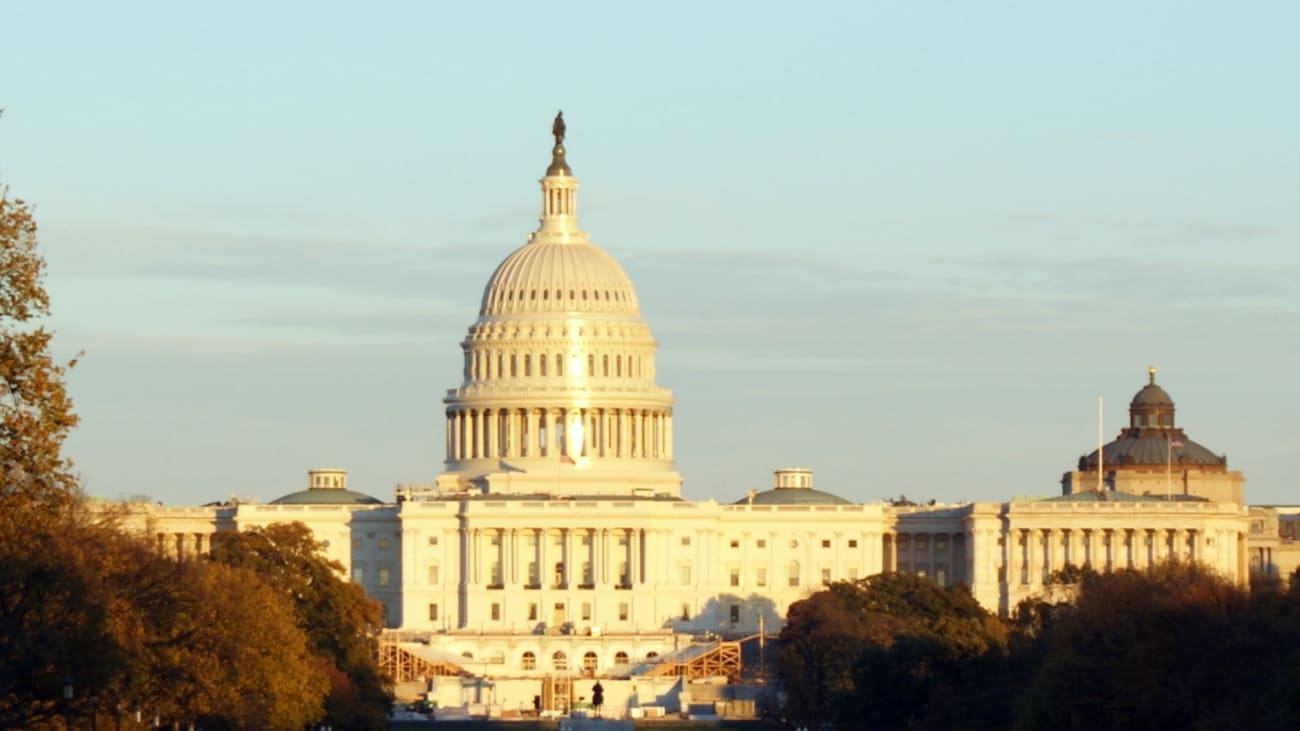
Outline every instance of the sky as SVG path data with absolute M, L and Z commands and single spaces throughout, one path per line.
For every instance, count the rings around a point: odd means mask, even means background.
M 1187 434 L 1245 473 L 1248 502 L 1300 504 L 1300 204 L 1300 5 L 1288 2 L 328 3 L 6 3 L 0 28 L 0 180 L 37 211 L 59 356 L 85 353 L 67 381 L 82 421 L 65 445 L 91 496 L 146 496 L 172 505 L 273 498 L 305 487 L 308 468 L 347 467 L 352 488 L 390 500 L 395 484 L 431 482 L 443 462 L 443 395 L 460 382 L 460 345 L 492 270 L 535 229 L 555 110 L 564 109 L 583 228 L 629 272 L 658 345 L 658 383 L 675 393 L 674 445 L 685 497 L 731 501 L 770 486 L 773 468 L 812 467 L 815 487 L 861 502 L 900 495 L 948 502 L 1059 494 L 1061 476 L 1097 445 L 1099 396 L 1108 441 L 1127 423 L 1127 404 L 1154 363 Z

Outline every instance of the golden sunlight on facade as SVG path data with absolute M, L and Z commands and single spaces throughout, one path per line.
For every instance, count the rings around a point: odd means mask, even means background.
M 350 490 L 343 469 L 312 470 L 307 488 L 266 505 L 244 504 L 188 508 L 139 507 L 140 528 L 156 535 L 160 549 L 184 557 L 204 553 L 214 532 L 287 521 L 305 522 L 355 581 L 383 604 L 391 633 L 387 661 L 406 680 L 461 673 L 519 683 L 519 699 L 552 702 L 576 676 L 648 678 L 624 693 L 644 695 L 682 673 L 729 675 L 740 670 L 730 640 L 779 629 L 790 604 L 829 583 L 889 571 L 922 573 L 943 585 L 966 584 L 985 607 L 1005 613 L 1041 589 L 1050 573 L 1071 564 L 1105 570 L 1146 566 L 1170 557 L 1205 563 L 1240 582 L 1293 569 L 1294 510 L 1248 507 L 1243 501 L 1244 476 L 1175 425 L 1173 400 L 1151 377 L 1131 401 L 1129 427 L 1062 477 L 1062 495 L 1051 499 L 922 506 L 853 503 L 815 488 L 811 469 L 776 469 L 773 486 L 728 504 L 684 499 L 673 459 L 673 396 L 656 382 L 655 343 L 625 270 L 578 227 L 577 181 L 566 158 L 562 120 L 541 187 L 541 224 L 488 278 L 477 316 L 464 339 L 461 383 L 446 394 L 445 470 L 429 484 L 399 486 L 388 503 Z

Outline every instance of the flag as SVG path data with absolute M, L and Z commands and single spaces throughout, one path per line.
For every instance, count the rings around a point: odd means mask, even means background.
M 572 465 L 576 465 L 576 462 L 568 455 L 564 453 L 560 453 L 560 462 L 566 464 Z

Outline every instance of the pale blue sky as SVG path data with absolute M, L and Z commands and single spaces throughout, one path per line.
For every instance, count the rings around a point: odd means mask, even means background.
M 1125 407 L 1154 361 L 1188 434 L 1244 471 L 1252 503 L 1300 503 L 1294 474 L 1300 455 L 1300 7 L 1292 3 L 355 3 L 6 3 L 0 27 L 0 180 L 37 206 L 61 353 L 87 352 L 69 382 L 83 422 L 67 445 L 93 495 L 148 494 L 173 505 L 245 496 L 269 499 L 303 487 L 308 467 L 348 467 L 354 488 L 388 499 L 396 482 L 429 482 L 442 467 L 442 395 L 460 379 L 459 346 L 491 270 L 535 228 L 552 115 L 564 108 L 584 228 L 630 272 L 659 345 L 659 382 L 676 393 L 676 448 L 686 496 L 732 501 L 769 484 L 773 467 L 811 466 L 818 487 L 858 501 L 897 495 L 955 501 L 1057 493 L 1060 476 L 1096 445 L 1096 397 L 1105 396 L 1107 439 L 1126 423 Z

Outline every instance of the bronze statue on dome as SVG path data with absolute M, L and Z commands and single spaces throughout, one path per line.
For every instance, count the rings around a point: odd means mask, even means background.
M 554 120 L 552 128 L 552 132 L 557 146 L 563 143 L 566 131 L 566 124 L 563 118 L 563 112 L 559 111 Z

